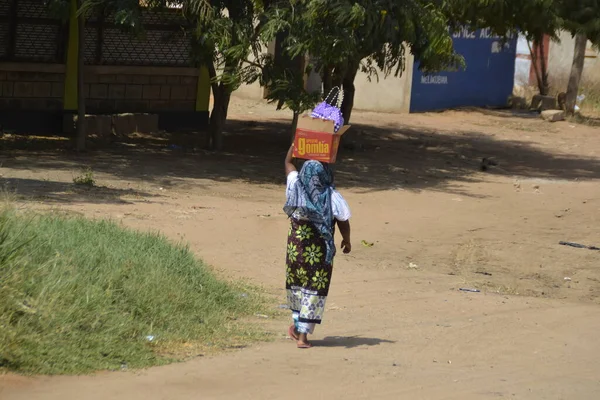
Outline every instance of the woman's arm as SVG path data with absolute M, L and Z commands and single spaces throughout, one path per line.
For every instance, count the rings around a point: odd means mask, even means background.
M 287 177 L 291 172 L 298 171 L 293 163 L 293 155 L 294 145 L 292 144 L 286 156 L 285 161 L 285 171 Z
M 349 220 L 345 221 L 337 221 L 337 225 L 341 234 L 343 239 L 341 245 L 342 250 L 343 248 L 343 253 L 346 254 L 350 253 L 352 248 L 350 235 L 351 233 L 351 229 Z

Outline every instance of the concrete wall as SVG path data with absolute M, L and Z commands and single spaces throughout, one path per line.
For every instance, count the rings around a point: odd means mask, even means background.
M 0 109 L 19 110 L 62 110 L 64 85 L 64 66 L 60 65 L 16 63 L 0 63 Z
M 530 85 L 530 79 L 532 63 L 531 52 L 527 43 L 527 39 L 523 35 L 519 35 L 517 42 L 516 58 L 515 63 L 515 70 L 514 83 L 516 87 L 524 87 Z
M 145 112 L 178 111 L 195 111 L 199 69 L 194 68 L 166 67 L 133 67 L 89 66 L 86 69 L 85 86 L 86 106 L 90 113 Z
M 357 110 L 394 113 L 409 112 L 414 58 L 409 53 L 406 60 L 406 67 L 401 76 L 397 78 L 392 76 L 385 78 L 379 70 L 379 81 L 373 76 L 370 82 L 366 73 L 359 72 L 355 80 L 356 93 L 354 103 L 354 109 Z M 257 101 L 263 99 L 264 91 L 257 82 L 251 85 L 243 85 L 235 92 L 236 96 Z M 311 74 L 307 80 L 307 90 L 320 90 L 320 80 L 317 74 Z
M 565 86 L 569 76 L 573 59 L 575 39 L 567 32 L 562 32 L 560 36 L 560 42 L 551 42 L 548 60 L 549 74 L 551 85 Z M 600 84 L 600 53 L 596 50 L 592 48 L 591 43 L 588 42 L 588 47 L 586 51 L 586 57 L 582 79 L 584 83 L 597 82 Z
M 199 112 L 197 107 L 199 68 L 167 67 L 91 66 L 86 66 L 84 80 L 87 113 L 96 114 L 139 113 L 155 113 L 159 115 L 161 128 L 168 129 L 199 127 L 205 124 L 208 112 Z M 0 62 L 0 126 L 10 130 L 28 133 L 58 133 L 62 130 L 65 86 L 65 65 L 58 64 Z
M 123 31 L 115 25 L 114 16 L 90 15 L 86 23 L 86 33 L 84 37 L 84 91 L 87 112 L 104 114 L 123 113 L 157 113 L 160 119 L 162 129 L 194 128 L 199 129 L 207 123 L 210 86 L 207 69 L 198 67 L 191 57 L 189 36 L 182 31 L 183 17 L 179 11 L 165 10 L 157 12 L 144 10 L 142 16 L 147 29 L 144 36 L 138 37 Z M 71 8 L 71 16 L 66 22 L 49 15 L 45 2 L 37 0 L 0 0 L 0 125 L 5 129 L 26 133 L 58 133 L 62 130 L 63 114 L 71 115 L 77 108 L 78 31 L 75 2 Z
M 234 92 L 236 96 L 250 100 L 254 100 L 258 101 L 264 99 L 264 90 L 257 81 L 250 85 L 242 85 L 239 89 Z
M 87 66 L 85 72 L 85 94 L 87 111 L 93 113 L 148 112 L 173 111 L 194 111 L 196 106 L 199 69 L 195 68 L 167 67 L 133 67 Z M 62 111 L 63 105 L 65 66 L 57 64 L 25 63 L 0 63 L 0 110 Z
M 514 89 L 514 80 L 517 39 L 514 35 L 506 40 L 493 34 L 490 29 L 480 29 L 472 32 L 469 28 L 462 28 L 452 33 L 454 50 L 464 57 L 466 68 L 453 71 L 441 71 L 431 74 L 416 70 L 412 73 L 413 77 L 411 93 L 411 112 L 425 112 L 465 107 L 504 107 L 508 105 L 508 100 Z
M 258 81 L 250 85 L 242 85 L 235 91 L 235 95 L 242 98 L 259 101 L 265 98 L 265 90 L 260 85 Z M 263 47 L 263 51 L 268 54 L 274 55 L 276 45 L 275 41 L 272 41 L 265 50 Z M 256 59 L 252 53 L 248 58 L 250 62 L 254 62 Z
M 379 81 L 373 76 L 369 82 L 367 75 L 361 72 L 356 77 L 355 82 L 356 92 L 354 102 L 354 108 L 358 110 L 395 113 L 408 113 L 410 109 L 413 70 L 414 66 L 414 57 L 408 53 L 406 61 L 406 66 L 401 76 L 397 77 L 391 76 L 384 78 L 383 74 L 379 72 Z

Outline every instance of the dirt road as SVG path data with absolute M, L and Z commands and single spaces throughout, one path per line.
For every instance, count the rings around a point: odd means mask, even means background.
M 352 206 L 354 254 L 337 258 L 324 324 L 316 330 L 314 349 L 300 351 L 285 337 L 286 319 L 270 320 L 265 327 L 279 333 L 274 342 L 146 371 L 97 374 L 91 377 L 28 378 L 0 375 L 1 400 L 186 399 L 364 399 L 595 399 L 600 397 L 600 285 L 599 252 L 558 246 L 560 240 L 599 245 L 600 217 L 600 129 L 564 123 L 552 125 L 524 117 L 451 112 L 442 114 L 405 116 L 356 114 L 354 132 L 346 137 L 341 162 L 337 167 L 337 184 Z M 220 156 L 197 152 L 172 152 L 160 141 L 144 141 L 144 151 L 135 151 L 141 142 L 129 142 L 127 151 L 99 151 L 84 159 L 50 151 L 4 154 L 1 172 L 5 184 L 18 189 L 23 207 L 56 208 L 95 217 L 110 217 L 138 229 L 159 229 L 172 238 L 187 240 L 196 252 L 225 276 L 248 279 L 263 286 L 283 303 L 283 259 L 287 222 L 281 211 L 283 199 L 281 156 L 285 152 L 286 126 L 272 119 L 267 125 L 248 122 L 249 115 L 239 107 L 226 142 L 231 152 Z M 85 192 L 71 187 L 72 176 L 82 164 L 92 166 L 100 188 Z M 482 157 L 492 157 L 499 163 L 483 173 L 479 170 Z M 255 106 L 250 117 L 273 116 Z M 479 287 L 482 293 L 461 293 L 460 287 Z M 159 149 L 148 156 L 148 146 Z M 362 239 L 375 246 L 361 246 Z

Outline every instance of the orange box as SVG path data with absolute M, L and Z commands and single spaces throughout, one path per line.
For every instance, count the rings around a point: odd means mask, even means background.
M 338 130 L 338 132 L 334 132 L 334 125 L 333 121 L 325 120 L 305 115 L 299 118 L 294 140 L 294 146 L 293 157 L 302 159 L 313 160 L 328 163 L 335 163 L 341 137 L 350 127 L 350 125 L 345 125 Z

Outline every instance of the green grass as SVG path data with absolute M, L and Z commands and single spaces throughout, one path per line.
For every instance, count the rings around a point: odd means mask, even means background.
M 100 370 L 112 370 L 124 367 L 138 368 L 162 364 L 195 355 L 207 349 L 241 345 L 264 338 L 266 334 L 254 324 L 243 324 L 244 317 L 263 311 L 263 297 L 253 288 L 222 282 L 184 246 L 171 244 L 161 235 L 127 230 L 111 222 L 49 214 L 20 214 L 9 208 L 4 208 L 0 213 L 0 368 L 27 374 L 77 374 Z
M 93 171 L 91 168 L 86 168 L 88 169 L 83 169 L 81 174 L 73 178 L 73 183 L 76 185 L 92 187 L 96 184 Z

